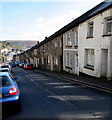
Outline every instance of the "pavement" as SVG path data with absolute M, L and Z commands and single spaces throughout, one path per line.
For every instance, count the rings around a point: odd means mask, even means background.
M 61 79 L 72 82 L 73 83 L 78 84 L 91 88 L 99 90 L 104 92 L 111 93 L 112 95 L 112 80 L 108 80 L 105 78 L 98 78 L 90 76 L 84 74 L 80 74 L 80 76 L 75 75 L 70 73 L 64 72 L 57 72 L 45 70 L 39 69 L 34 70 L 39 73 L 47 75 L 52 77 Z

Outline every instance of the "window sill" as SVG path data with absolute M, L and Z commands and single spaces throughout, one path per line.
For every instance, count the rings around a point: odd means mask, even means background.
M 83 67 L 94 71 L 95 70 L 94 67 L 90 66 L 85 66 Z
M 66 45 L 66 47 L 72 47 L 72 45 Z
M 86 39 L 93 38 L 93 36 L 88 36 L 90 37 L 86 37 Z
M 65 66 L 66 68 L 72 70 L 72 68 L 67 66 Z
M 112 36 L 112 34 L 108 34 L 106 35 L 102 35 L 102 37 L 107 37 Z
M 78 47 L 78 45 L 74 45 L 74 47 Z

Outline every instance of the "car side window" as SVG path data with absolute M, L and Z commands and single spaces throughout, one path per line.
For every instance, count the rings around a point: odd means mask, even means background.
M 6 76 L 1 76 L 0 79 L 0 87 L 4 87 L 12 85 L 11 84 L 11 83 L 8 77 Z

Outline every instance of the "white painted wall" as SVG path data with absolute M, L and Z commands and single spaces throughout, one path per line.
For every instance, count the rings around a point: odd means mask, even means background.
M 109 17 L 110 15 L 110 11 L 111 13 L 110 9 L 103 12 L 104 13 L 99 14 L 92 18 L 79 25 L 79 30 L 78 28 L 79 32 L 79 71 L 81 72 L 92 76 L 101 77 L 101 61 L 102 63 L 101 58 L 102 58 L 101 55 L 102 55 L 101 52 L 102 49 L 108 49 L 108 62 L 107 60 L 108 64 L 107 73 L 108 76 L 112 76 L 112 72 L 110 72 L 110 70 L 109 66 L 112 66 L 112 63 L 110 63 L 110 59 L 112 56 L 112 54 L 110 58 L 110 53 L 112 53 L 112 52 L 109 51 L 112 50 L 112 49 L 110 49 L 112 46 L 110 46 L 110 36 L 102 37 L 103 33 L 104 22 L 104 18 Z M 95 49 L 95 70 L 91 70 L 86 68 L 84 68 L 85 54 L 85 48 L 91 49 Z M 93 21 L 94 23 L 94 27 L 93 38 L 88 38 L 90 39 L 85 38 L 87 37 L 87 32 L 88 22 L 90 22 Z
M 68 31 L 64 34 L 63 35 L 63 69 L 64 71 L 79 75 L 79 66 L 75 65 L 77 64 L 76 61 L 76 54 L 78 54 L 78 48 L 79 47 L 75 48 L 75 30 L 78 28 L 74 28 Z M 67 67 L 66 64 L 66 54 L 69 53 L 71 57 L 72 61 L 72 66 L 71 67 Z M 71 33 L 71 39 L 70 40 L 72 44 L 70 45 L 72 46 L 66 46 L 66 35 L 67 33 Z

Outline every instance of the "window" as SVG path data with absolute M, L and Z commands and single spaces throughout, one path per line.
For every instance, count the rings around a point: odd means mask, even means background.
M 60 41 L 60 49 L 62 46 L 62 41 Z
M 94 23 L 93 22 L 89 22 L 88 25 L 88 30 L 87 37 L 93 37 L 93 27 Z
M 58 58 L 56 58 L 56 65 L 58 65 Z
M 71 46 L 72 45 L 71 38 L 71 33 L 67 33 L 66 36 L 66 44 L 67 46 Z
M 111 17 L 105 18 L 104 31 L 104 35 L 112 35 L 112 15 Z
M 71 57 L 69 53 L 67 53 L 66 56 L 66 65 L 67 67 L 71 67 L 72 65 L 72 61 Z
M 57 65 L 58 65 L 58 58 L 54 57 L 54 64 Z
M 54 44 L 55 48 L 58 46 L 56 41 Z
M 78 30 L 76 30 L 75 33 L 75 46 L 78 46 Z
M 37 55 L 37 49 L 34 49 L 34 55 Z
M 42 56 L 42 66 L 44 63 L 44 58 Z
M 37 63 L 39 66 L 39 58 L 37 58 Z
M 4 87 L 11 86 L 12 85 L 8 77 L 6 76 L 0 76 L 0 87 Z
M 47 63 L 50 64 L 50 56 L 48 56 Z
M 86 66 L 93 68 L 94 68 L 94 49 L 86 49 Z

